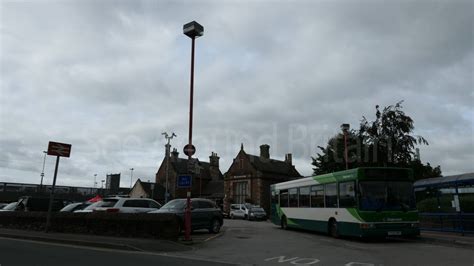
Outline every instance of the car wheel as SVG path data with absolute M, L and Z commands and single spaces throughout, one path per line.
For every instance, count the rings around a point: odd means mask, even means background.
M 248 218 L 248 217 L 245 213 L 244 218 L 246 221 Z
M 287 220 L 286 216 L 282 216 L 281 221 L 281 228 L 285 230 L 286 230 L 288 229 Z
M 230 219 L 234 219 L 234 215 L 232 214 L 230 214 Z
M 219 233 L 221 226 L 221 224 L 219 220 L 217 219 L 213 219 L 211 222 L 210 229 L 209 227 L 209 232 L 212 233 L 216 234 Z
M 337 238 L 339 237 L 338 228 L 336 220 L 332 219 L 331 221 L 330 219 L 328 231 L 329 235 L 335 238 Z

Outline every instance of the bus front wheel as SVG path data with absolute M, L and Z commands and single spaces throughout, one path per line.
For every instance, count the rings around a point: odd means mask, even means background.
M 287 220 L 286 216 L 282 216 L 281 221 L 281 228 L 285 230 L 286 230 L 288 229 Z
M 331 219 L 329 222 L 328 231 L 329 235 L 335 238 L 337 238 L 339 237 L 337 221 L 335 219 Z

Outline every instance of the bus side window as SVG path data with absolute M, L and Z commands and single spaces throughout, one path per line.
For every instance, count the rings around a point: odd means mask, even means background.
M 298 188 L 293 188 L 288 190 L 289 194 L 289 207 L 298 207 Z
M 332 183 L 330 184 L 326 184 L 325 187 L 325 204 L 326 208 L 336 208 L 338 207 L 337 196 L 337 183 Z
M 286 190 L 281 190 L 280 193 L 280 207 L 288 207 L 288 191 Z
M 322 208 L 324 208 L 324 187 L 321 185 L 317 185 L 319 186 L 312 186 L 311 188 L 310 197 L 310 201 L 311 207 Z
M 354 180 L 349 182 L 339 183 L 339 207 L 348 208 L 355 207 L 356 205 L 355 190 L 355 184 Z
M 299 190 L 299 207 L 305 208 L 310 207 L 310 187 L 301 187 Z

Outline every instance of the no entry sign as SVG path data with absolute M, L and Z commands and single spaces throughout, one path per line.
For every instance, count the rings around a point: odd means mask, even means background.
M 183 148 L 183 151 L 187 156 L 191 156 L 195 154 L 196 150 L 194 146 L 195 145 L 189 144 L 188 144 Z

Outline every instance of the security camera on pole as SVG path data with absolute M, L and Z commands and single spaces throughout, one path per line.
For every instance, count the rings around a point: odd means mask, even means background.
M 195 39 L 203 35 L 204 30 L 203 26 L 193 20 L 192 22 L 188 23 L 183 26 L 183 33 L 192 39 L 191 60 L 191 65 L 190 88 L 190 100 L 189 123 L 189 140 L 188 144 L 184 148 L 184 152 L 188 157 L 188 163 L 192 165 L 192 156 L 196 150 L 192 144 L 193 106 L 193 96 L 194 74 L 194 59 L 195 43 Z M 190 236 L 191 230 L 191 204 L 190 200 L 191 194 L 191 187 L 189 187 L 187 194 L 187 205 L 185 215 L 185 240 L 191 240 Z M 188 166 L 188 172 L 190 169 Z

